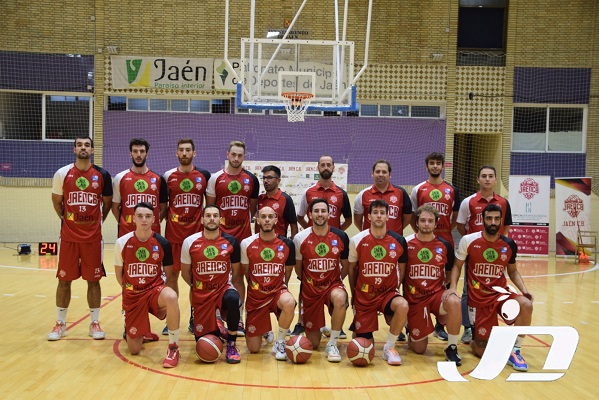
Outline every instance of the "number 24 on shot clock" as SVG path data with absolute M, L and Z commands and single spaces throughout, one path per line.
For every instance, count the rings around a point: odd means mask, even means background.
M 58 251 L 58 247 L 57 242 L 39 242 L 39 246 L 38 249 L 39 255 L 57 255 Z

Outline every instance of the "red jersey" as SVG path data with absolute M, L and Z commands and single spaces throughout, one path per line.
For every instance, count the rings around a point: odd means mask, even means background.
M 446 272 L 452 269 L 454 261 L 454 246 L 442 238 L 436 237 L 431 242 L 422 242 L 414 234 L 406 237 L 408 258 L 405 277 L 403 283 L 404 291 L 403 289 L 404 296 L 410 304 L 426 300 L 435 294 L 445 290 L 445 282 Z
M 272 198 L 266 193 L 260 194 L 257 203 L 257 209 L 259 210 L 264 207 L 271 207 L 277 214 L 278 219 L 275 228 L 276 233 L 280 235 L 287 236 L 288 228 L 290 224 L 297 223 L 297 217 L 293 201 L 288 194 L 279 189 Z
M 444 181 L 437 185 L 424 181 L 413 188 L 410 198 L 414 212 L 421 206 L 425 204 L 429 204 L 438 210 L 439 214 L 439 219 L 435 230 L 435 234 L 441 237 L 453 245 L 454 243 L 451 231 L 451 223 L 454 212 L 458 213 L 460 206 L 460 202 L 457 190 L 450 184 Z
M 390 184 L 385 192 L 380 192 L 374 185 L 359 192 L 354 201 L 354 213 L 364 215 L 363 220 L 363 230 L 369 229 L 371 225 L 370 219 L 368 217 L 368 211 L 370 203 L 375 200 L 380 199 L 385 200 L 389 205 L 387 228 L 401 235 L 403 234 L 403 215 L 412 214 L 412 204 L 406 191 L 402 188 Z
M 133 223 L 134 207 L 141 202 L 147 202 L 153 206 L 155 219 L 151 229 L 156 233 L 160 233 L 160 226 L 159 209 L 161 203 L 167 203 L 168 197 L 166 183 L 164 178 L 150 170 L 143 174 L 136 173 L 129 169 L 121 172 L 115 176 L 113 183 L 113 203 L 120 203 L 121 206 L 118 224 L 118 235 L 119 237 L 135 230 L 135 224 Z
M 240 173 L 236 175 L 230 175 L 224 170 L 220 170 L 211 176 L 206 191 L 206 195 L 216 198 L 216 205 L 221 209 L 221 230 L 235 237 L 240 242 L 251 235 L 251 223 L 250 200 L 258 198 L 259 190 L 259 182 L 255 175 L 243 168 Z
M 484 230 L 483 223 L 482 212 L 488 204 L 499 204 L 502 209 L 502 223 L 499 230 L 501 234 L 504 232 L 504 226 L 512 226 L 512 217 L 510 204 L 507 199 L 494 193 L 492 198 L 488 201 L 480 195 L 480 191 L 464 199 L 461 203 L 457 219 L 457 223 L 463 224 L 467 226 L 467 232 L 470 233 L 480 232 Z
M 134 232 L 130 232 L 123 236 L 118 238 L 115 243 L 114 254 L 114 265 L 123 267 L 123 300 L 130 298 L 134 298 L 136 294 L 146 292 L 157 286 L 164 285 L 166 277 L 162 266 L 172 266 L 173 263 L 170 243 L 163 237 L 155 233 L 146 241 L 141 241 L 136 237 Z
M 167 218 L 165 236 L 171 243 L 181 243 L 189 236 L 202 230 L 202 209 L 204 202 L 204 194 L 211 175 L 207 170 L 195 168 L 190 172 L 181 172 L 177 167 L 166 172 L 164 176 L 168 190 L 168 197 L 169 201 Z
M 332 285 L 342 285 L 341 276 L 341 267 L 340 260 L 348 260 L 349 250 L 349 239 L 346 233 L 336 228 L 330 227 L 326 235 L 322 236 L 315 235 L 311 227 L 300 231 L 294 238 L 295 252 L 295 260 L 302 260 L 302 285 L 301 289 L 302 293 L 309 297 L 315 297 L 322 292 L 326 292 Z
M 493 305 L 501 293 L 493 289 L 493 287 L 507 288 L 507 265 L 516 263 L 517 245 L 513 240 L 502 235 L 494 242 L 490 242 L 485 239 L 482 232 L 477 232 L 472 234 L 465 235 L 460 242 L 456 258 L 465 261 L 467 272 L 466 276 L 468 287 L 468 306 L 483 307 Z
M 202 298 L 210 298 L 213 292 L 218 291 L 224 287 L 229 285 L 232 270 L 231 264 L 240 262 L 240 251 L 238 242 L 235 238 L 223 232 L 214 240 L 207 239 L 201 231 L 185 239 L 182 246 L 181 255 L 181 264 L 191 264 L 192 278 L 194 283 L 192 289 L 192 295 L 194 299 L 194 304 L 200 304 Z M 195 298 L 200 298 L 198 303 Z
M 388 231 L 384 238 L 378 239 L 371 235 L 370 230 L 364 230 L 351 238 L 349 255 L 348 259 L 350 263 L 358 262 L 358 269 L 355 287 L 354 303 L 358 307 L 367 305 L 373 299 L 394 291 L 398 293 L 400 274 L 398 263 L 407 263 L 407 244 L 403 237 L 392 231 Z
M 312 221 L 309 216 L 308 212 L 310 203 L 316 198 L 325 198 L 329 204 L 329 212 L 330 214 L 328 222 L 329 226 L 339 228 L 341 224 L 341 214 L 346 219 L 351 217 L 351 207 L 347 193 L 333 182 L 330 188 L 323 188 L 318 181 L 316 184 L 306 189 L 302 195 L 297 216 L 303 217 L 308 214 L 308 226 L 312 226 Z
M 273 294 L 286 287 L 285 282 L 285 266 L 295 266 L 295 248 L 293 242 L 289 239 L 279 234 L 273 241 L 268 242 L 261 239 L 257 233 L 241 241 L 241 264 L 247 265 L 246 270 L 249 275 L 249 284 L 247 292 L 247 297 L 248 307 L 253 304 L 252 309 L 258 309 L 268 304 L 272 298 Z
M 113 195 L 111 175 L 101 167 L 93 165 L 86 171 L 81 171 L 73 163 L 61 168 L 55 173 L 53 178 L 52 193 L 63 196 L 63 212 L 60 238 L 65 241 L 87 243 L 101 241 L 102 237 L 101 229 L 103 218 L 103 197 Z

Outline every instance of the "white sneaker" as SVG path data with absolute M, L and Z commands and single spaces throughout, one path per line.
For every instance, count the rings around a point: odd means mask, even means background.
M 341 362 L 341 356 L 338 349 L 336 345 L 330 345 L 326 347 L 327 359 L 330 362 L 336 363 Z
M 331 333 L 331 331 L 329 327 L 327 326 L 325 326 L 321 328 L 320 329 L 321 334 L 325 336 L 326 337 L 330 337 Z
M 276 361 L 277 360 L 281 361 L 285 361 L 288 359 L 285 350 L 285 345 L 283 341 L 278 341 L 273 345 L 272 350 L 275 354 Z
M 388 347 L 386 345 L 383 350 L 382 359 L 388 363 L 390 365 L 401 365 L 401 358 L 398 353 L 396 349 L 393 347 L 386 348 Z
M 64 322 L 60 321 L 56 321 L 56 323 L 54 327 L 50 333 L 48 335 L 48 340 L 51 341 L 55 341 L 60 340 L 64 335 L 65 337 L 67 333 L 66 329 L 66 325 Z
M 269 344 L 273 343 L 274 339 L 274 335 L 273 331 L 266 332 L 268 333 L 263 334 L 263 336 L 267 343 Z
M 89 328 L 88 335 L 94 339 L 95 340 L 101 340 L 105 339 L 105 333 L 100 326 L 99 322 L 98 321 L 94 321 L 90 324 Z

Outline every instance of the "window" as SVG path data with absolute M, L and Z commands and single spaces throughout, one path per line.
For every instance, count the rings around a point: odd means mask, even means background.
M 432 118 L 439 119 L 444 118 L 443 109 L 442 105 L 394 104 L 369 104 L 361 103 L 359 109 L 359 115 L 365 117 L 378 117 L 405 118 L 409 117 L 416 118 Z
M 505 46 L 507 19 L 507 0 L 460 0 L 460 5 L 458 15 L 458 42 L 457 44 L 459 49 L 484 49 L 505 50 Z
M 108 96 L 106 104 L 106 110 L 111 111 L 122 111 L 181 112 L 204 113 L 230 113 L 230 99 L 203 99 L 173 98 L 171 99 L 159 97 L 155 98 L 151 97 Z
M 52 94 L 29 92 L 18 92 L 0 91 L 0 139 L 35 140 L 56 139 L 71 140 L 81 133 L 91 133 L 92 100 L 91 96 L 84 96 L 80 94 Z
M 586 106 L 542 105 L 515 105 L 513 111 L 512 144 L 512 151 L 517 152 L 584 152 L 588 110 Z

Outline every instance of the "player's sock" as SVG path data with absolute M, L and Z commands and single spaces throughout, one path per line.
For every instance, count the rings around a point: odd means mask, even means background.
M 515 342 L 514 347 L 514 351 L 519 350 L 521 349 L 523 341 L 524 341 L 525 337 L 518 336 Z
M 179 339 L 180 331 L 179 329 L 173 330 L 168 329 L 169 337 L 169 344 L 178 343 Z
M 279 327 L 278 330 L 277 337 L 277 341 L 282 341 L 284 342 L 286 337 L 286 333 L 288 328 L 283 328 Z
M 395 335 L 390 332 L 389 332 L 385 347 L 388 348 L 394 348 L 397 337 L 397 335 Z
M 227 342 L 231 342 L 235 343 L 236 342 L 237 336 L 236 334 L 232 334 L 228 333 L 227 336 Z
M 448 334 L 448 345 L 456 345 L 456 347 L 458 342 L 459 336 L 459 334 L 457 335 Z
M 100 308 L 90 308 L 90 314 L 91 322 L 98 321 L 99 321 L 99 318 Z
M 66 317 L 68 309 L 69 308 L 66 308 L 56 307 L 57 313 L 57 320 L 66 323 Z
M 331 330 L 330 332 L 330 336 L 327 346 L 334 345 L 336 346 L 340 335 L 341 330 Z

